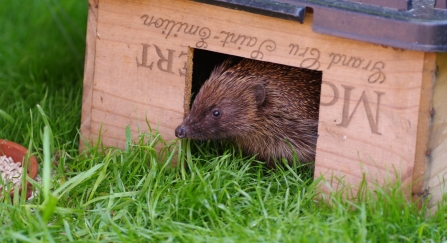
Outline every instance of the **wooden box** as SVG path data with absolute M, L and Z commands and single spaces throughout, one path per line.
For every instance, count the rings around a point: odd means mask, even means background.
M 407 50 L 315 33 L 312 29 L 313 14 L 308 12 L 303 24 L 292 21 L 185 0 L 89 0 L 89 9 L 81 131 L 84 139 L 96 140 L 102 126 L 102 140 L 105 145 L 125 147 L 125 127 L 129 124 L 135 136 L 139 128 L 144 129 L 148 120 L 153 129 L 157 128 L 165 140 L 175 140 L 174 130 L 181 122 L 188 110 L 191 91 L 191 60 L 194 48 L 232 55 L 322 71 L 321 95 L 315 176 L 324 175 L 331 183 L 326 183 L 336 188 L 338 181 L 333 179 L 333 175 L 356 188 L 365 174 L 368 181 L 377 181 L 381 183 L 388 179 L 394 179 L 397 171 L 404 185 L 412 185 L 413 196 L 432 195 L 432 203 L 439 201 L 445 191 L 447 166 L 447 54 Z

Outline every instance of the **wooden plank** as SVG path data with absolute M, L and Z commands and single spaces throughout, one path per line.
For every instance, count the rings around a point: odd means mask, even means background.
M 431 108 L 433 85 L 435 76 L 436 62 L 436 53 L 425 53 L 425 60 L 423 66 L 422 86 L 421 88 L 419 112 L 416 142 L 415 156 L 412 187 L 413 199 L 418 200 L 423 194 L 423 189 L 425 169 L 427 164 L 427 156 L 429 136 L 429 130 L 431 121 L 430 108 Z
M 433 115 L 429 145 L 430 150 L 429 161 L 426 168 L 424 188 L 430 194 L 431 198 L 429 204 L 429 208 L 433 211 L 435 211 L 437 207 L 437 203 L 441 200 L 443 195 L 447 192 L 446 186 L 447 176 L 447 111 L 446 107 L 447 101 L 447 53 L 437 54 L 437 63 L 438 71 L 433 90 L 433 98 L 432 103 Z
M 85 54 L 84 75 L 83 90 L 81 120 L 80 130 L 83 137 L 81 137 L 79 143 L 80 143 L 79 150 L 81 151 L 85 148 L 84 139 L 90 139 L 91 125 L 92 100 L 93 92 L 93 85 L 95 65 L 96 49 L 96 41 L 97 35 L 96 31 L 97 25 L 98 10 L 99 0 L 89 0 L 88 11 L 87 31 L 86 36 L 86 49 Z
M 312 14 L 308 14 L 303 25 L 295 22 L 189 1 L 174 0 L 170 1 L 154 0 L 141 1 L 101 0 L 98 12 L 94 89 L 90 106 L 96 129 L 100 123 L 115 136 L 114 141 L 124 141 L 124 127 L 133 121 L 140 124 L 147 118 L 153 126 L 159 124 L 166 129 L 161 133 L 165 139 L 174 139 L 174 129 L 180 122 L 187 108 L 188 86 L 185 79 L 189 48 L 196 48 L 265 61 L 319 70 L 323 71 L 323 78 L 315 176 L 329 177 L 333 174 L 344 176 L 347 184 L 358 185 L 362 178 L 362 173 L 366 173 L 368 181 L 394 180 L 395 169 L 400 173 L 404 183 L 410 183 L 413 176 L 418 134 L 421 130 L 418 126 L 421 105 L 425 104 L 421 97 L 421 90 L 425 90 L 424 73 L 426 55 L 420 52 L 397 49 L 314 33 L 312 29 Z M 112 123 L 101 118 L 108 112 L 119 116 Z M 165 110 L 170 114 L 166 118 L 160 110 Z M 104 95 L 108 97 L 104 105 Z
M 102 126 L 104 132 L 103 144 L 121 147 L 125 145 L 124 129 L 126 125 L 131 125 L 133 134 L 138 135 L 136 125 L 143 131 L 148 130 L 146 119 L 153 129 L 158 129 L 166 140 L 174 139 L 175 124 L 180 124 L 184 114 L 185 72 L 184 68 L 188 55 L 188 46 L 183 47 L 179 53 L 163 43 L 164 39 L 159 39 L 159 44 L 146 44 L 145 41 L 150 37 L 146 31 L 139 35 L 135 34 L 132 29 L 120 24 L 122 18 L 127 18 L 125 14 L 112 10 L 110 15 L 108 11 L 109 2 L 102 0 L 99 12 L 96 68 L 95 66 L 95 81 L 92 108 L 92 130 Z M 159 60 L 149 60 L 153 54 L 158 55 Z M 123 9 L 121 2 L 115 2 L 119 4 L 112 6 Z M 159 72 L 153 72 L 154 68 Z M 170 128 L 168 133 L 166 126 Z
M 394 55 L 387 53 L 376 63 L 383 63 L 387 70 L 382 74 L 387 76 L 382 81 L 372 82 L 360 78 L 366 74 L 353 75 L 353 71 L 346 68 L 330 73 L 323 71 L 322 102 L 320 109 L 319 138 L 317 148 L 315 176 L 325 175 L 328 180 L 333 176 L 344 179 L 345 184 L 354 187 L 354 194 L 357 185 L 361 184 L 364 173 L 371 187 L 375 182 L 379 184 L 395 181 L 395 171 L 399 174 L 403 183 L 408 184 L 412 182 L 419 110 L 422 85 L 422 72 L 424 55 L 421 53 L 397 50 Z M 393 62 L 398 60 L 409 65 L 406 72 L 401 65 Z M 332 180 L 330 184 L 333 188 L 340 187 L 338 180 Z M 369 50 L 373 48 L 365 48 L 364 56 L 369 56 Z

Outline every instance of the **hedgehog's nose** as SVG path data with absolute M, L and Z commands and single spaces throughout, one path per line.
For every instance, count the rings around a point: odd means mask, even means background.
M 179 138 L 185 138 L 187 135 L 186 129 L 180 125 L 180 126 L 177 127 L 175 131 L 175 136 Z

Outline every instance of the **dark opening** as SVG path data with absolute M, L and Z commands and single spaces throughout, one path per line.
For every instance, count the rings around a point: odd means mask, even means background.
M 192 67 L 192 76 L 190 82 L 191 92 L 188 101 L 190 101 L 188 109 L 193 105 L 194 99 L 196 95 L 199 91 L 203 83 L 208 79 L 214 68 L 229 58 L 232 58 L 235 62 L 239 61 L 243 59 L 242 57 L 234 56 L 226 54 L 209 51 L 197 49 L 192 49 L 192 65 L 188 66 Z M 320 70 L 319 74 L 320 86 L 320 92 L 321 90 L 322 73 Z M 319 105 L 317 109 L 319 112 Z M 188 110 L 186 113 L 190 112 Z

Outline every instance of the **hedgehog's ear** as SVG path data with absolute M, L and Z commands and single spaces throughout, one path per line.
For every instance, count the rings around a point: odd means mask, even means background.
M 264 85 L 260 84 L 255 84 L 253 87 L 253 91 L 255 98 L 256 103 L 258 107 L 262 105 L 265 99 L 265 89 Z

